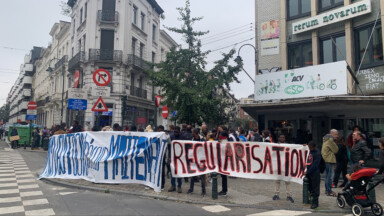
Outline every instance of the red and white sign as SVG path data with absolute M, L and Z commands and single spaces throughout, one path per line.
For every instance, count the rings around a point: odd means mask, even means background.
M 182 141 L 177 140 L 172 142 L 171 151 L 171 171 L 173 177 L 188 177 L 197 176 L 210 173 L 218 173 L 230 176 L 253 179 L 280 180 L 294 182 L 303 184 L 304 173 L 306 170 L 307 158 L 309 151 L 308 146 L 292 144 L 283 144 L 259 142 L 223 142 L 212 141 L 204 142 Z M 310 162 L 310 156 L 307 161 Z
M 93 74 L 93 79 L 94 83 L 98 86 L 107 86 L 111 81 L 111 74 L 105 69 L 97 69 Z
M 167 118 L 168 114 L 168 107 L 167 106 L 163 106 L 162 110 L 162 114 L 163 118 Z
M 161 102 L 161 98 L 162 100 L 161 96 L 157 96 L 159 95 L 155 96 L 155 98 L 156 106 L 159 107 Z
M 99 97 L 99 98 L 96 102 L 92 108 L 92 111 L 95 112 L 107 112 L 108 110 L 108 109 L 105 103 L 101 97 Z
M 27 106 L 29 110 L 35 110 L 37 107 L 37 103 L 33 101 L 30 101 Z
M 75 71 L 74 80 L 74 88 L 78 88 L 79 81 L 80 79 L 80 74 L 78 70 Z

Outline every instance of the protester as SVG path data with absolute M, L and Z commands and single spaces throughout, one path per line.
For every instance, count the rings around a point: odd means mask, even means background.
M 262 136 L 260 135 L 258 130 L 257 128 L 253 128 L 252 130 L 251 128 L 251 132 L 250 135 L 248 139 L 250 141 L 258 142 L 262 142 L 263 140 Z
M 350 155 L 352 164 L 351 168 L 352 167 L 355 165 L 361 165 L 363 166 L 364 164 L 369 158 L 371 154 L 371 150 L 368 147 L 366 142 L 363 138 L 362 134 L 360 131 L 357 131 L 353 132 L 354 145 L 350 151 Z
M 340 187 L 343 188 L 347 182 L 348 181 L 346 177 L 345 177 L 347 173 L 348 159 L 348 155 L 346 143 L 344 142 L 344 138 L 341 136 L 336 139 L 336 143 L 338 146 L 338 151 L 336 155 L 336 163 L 335 174 L 333 179 L 332 188 Z M 343 178 L 343 182 L 339 187 L 338 185 L 339 177 L 341 173 Z
M 127 125 L 126 125 L 123 130 L 125 132 L 129 132 L 130 131 L 130 127 Z
M 60 125 L 56 125 L 54 135 L 57 135 L 66 134 L 66 131 L 63 130 Z
M 131 125 L 130 127 L 130 131 L 135 132 L 137 131 L 137 127 L 135 125 Z
M 0 139 L 4 138 L 3 137 L 4 130 L 4 126 L 2 123 L 0 126 Z
M 227 194 L 228 189 L 227 186 L 228 182 L 227 184 L 227 176 L 222 174 L 221 173 L 222 181 L 222 190 L 217 194 L 221 196 L 226 196 Z M 222 130 L 219 136 L 219 141 L 223 143 L 227 142 L 228 140 L 228 132 L 224 130 Z
M 272 141 L 270 136 L 270 132 L 267 130 L 263 130 L 262 133 L 262 138 L 263 138 L 262 142 L 267 142 L 272 143 Z
M 175 140 L 181 140 L 180 129 L 180 127 L 176 126 L 174 129 L 174 135 L 170 137 L 172 141 Z M 176 191 L 176 177 L 175 179 L 172 175 L 171 178 L 171 186 L 168 191 L 169 192 L 171 192 Z M 177 190 L 178 193 L 182 193 L 182 187 L 181 189 L 182 183 L 182 178 L 177 178 Z M 168 148 L 168 163 L 171 163 L 171 148 Z
M 12 148 L 13 149 L 19 148 L 18 147 L 18 140 L 15 140 L 11 142 Z M 18 136 L 18 134 L 17 127 L 14 127 L 11 132 L 11 136 Z
M 292 198 L 292 194 L 290 188 L 290 182 L 288 181 L 284 181 L 286 187 L 286 191 L 287 199 L 288 200 L 292 203 L 294 203 L 294 199 Z M 272 199 L 274 200 L 278 200 L 279 199 L 279 195 L 280 189 L 281 180 L 276 180 L 275 183 L 275 191 L 274 195 Z M 278 144 L 281 144 L 286 143 L 286 139 L 284 134 L 281 134 L 278 139 Z
M 204 196 L 206 195 L 205 180 L 205 175 L 199 175 L 201 176 L 192 177 L 190 183 L 190 187 L 187 193 L 193 193 L 194 187 L 195 178 L 196 178 L 200 177 L 201 183 L 202 191 L 201 195 Z M 197 130 L 196 128 L 192 130 L 192 141 L 205 141 L 200 137 L 199 133 L 198 128 Z
M 229 134 L 228 141 L 239 141 L 240 140 L 235 132 L 235 130 L 233 129 L 229 129 Z
M 355 144 L 355 139 L 353 137 L 353 133 L 358 131 L 362 132 L 362 128 L 361 130 L 360 126 L 356 125 L 353 127 L 353 131 L 348 135 L 347 140 L 347 145 L 349 149 L 352 149 Z M 363 134 L 362 138 L 366 141 L 366 138 Z M 353 168 L 353 164 L 352 167 L 350 168 Z
M 36 127 L 33 131 L 33 142 L 34 140 L 31 150 L 35 150 L 33 149 L 39 150 L 40 142 L 40 132 L 39 127 Z
M 338 151 L 338 147 L 334 140 L 338 139 L 338 132 L 336 129 L 332 129 L 331 131 L 330 129 L 330 134 L 325 135 L 323 138 L 323 144 L 321 152 L 323 158 L 326 164 L 325 177 L 325 186 L 326 192 L 324 193 L 328 196 L 337 196 L 335 192 L 332 191 L 332 178 L 334 173 L 334 169 L 336 162 L 336 157 L 335 155 Z
M 153 132 L 153 130 L 151 126 L 152 125 L 148 125 L 145 130 L 144 132 Z
M 74 123 L 69 131 L 69 133 L 76 133 L 81 132 L 83 131 L 82 127 L 79 123 L 78 121 L 74 121 Z M 62 127 L 63 130 L 65 127 Z
M 113 126 L 113 131 L 121 131 L 121 128 L 119 124 L 117 123 L 116 122 Z
M 379 140 L 379 146 L 380 150 L 379 155 L 379 165 L 380 163 L 379 168 L 380 166 L 378 173 L 379 174 L 384 174 L 384 137 L 381 137 Z
M 243 142 L 244 142 L 248 141 L 245 135 L 245 130 L 243 128 L 239 128 L 239 140 Z
M 314 209 L 318 207 L 319 203 L 318 201 L 320 193 L 320 172 L 319 168 L 321 157 L 319 150 L 316 147 L 316 143 L 312 141 L 311 140 L 308 144 L 308 146 L 310 151 L 309 155 L 307 159 L 307 169 L 305 173 L 309 183 L 309 191 L 312 197 L 312 202 L 311 209 Z

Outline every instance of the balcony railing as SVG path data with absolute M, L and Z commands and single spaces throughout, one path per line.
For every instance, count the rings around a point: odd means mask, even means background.
M 137 56 L 132 54 L 128 54 L 128 64 L 131 65 L 135 66 L 141 69 L 146 70 L 150 69 L 150 65 L 147 64 L 146 61 L 141 58 Z
M 98 20 L 99 22 L 108 23 L 112 23 L 117 24 L 118 22 L 118 13 L 117 11 L 109 10 L 99 10 L 98 13 Z
M 66 63 L 68 58 L 67 55 L 63 56 L 55 65 L 54 70 L 56 70 L 61 67 L 61 66 L 65 64 L 65 61 Z
M 142 98 L 147 99 L 147 90 L 142 89 L 134 86 L 131 86 L 130 89 L 130 95 Z
M 98 49 L 90 49 L 89 52 L 89 60 L 92 61 L 110 61 L 121 62 L 123 53 L 121 50 L 116 50 Z
M 73 69 L 78 66 L 80 62 L 84 62 L 85 60 L 85 53 L 86 52 L 82 51 L 78 53 L 73 57 L 69 60 L 68 64 L 68 68 L 69 70 Z

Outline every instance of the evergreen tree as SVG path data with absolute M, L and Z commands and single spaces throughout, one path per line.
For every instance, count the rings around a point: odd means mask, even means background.
M 216 62 L 213 68 L 207 71 L 206 67 L 207 63 L 205 59 L 209 53 L 201 50 L 202 45 L 199 38 L 209 32 L 195 31 L 192 26 L 196 21 L 200 21 L 203 17 L 191 18 L 190 2 L 187 0 L 185 8 L 177 8 L 180 14 L 183 25 L 179 28 L 172 27 L 167 27 L 168 30 L 182 35 L 187 45 L 187 48 L 177 47 L 172 48 L 167 54 L 165 61 L 155 65 L 158 71 L 149 71 L 149 75 L 154 85 L 162 88 L 163 104 L 165 104 L 172 110 L 178 110 L 176 118 L 180 123 L 195 124 L 200 124 L 203 122 L 210 124 L 221 124 L 227 122 L 228 117 L 225 111 L 228 106 L 228 93 L 230 90 L 230 82 L 239 82 L 236 76 L 241 69 L 242 64 L 241 60 L 236 60 L 236 66 L 230 65 L 230 61 L 234 58 L 235 50 L 232 50 L 228 53 L 222 54 L 222 58 Z
M 0 109 L 0 122 L 2 119 L 4 123 L 8 122 L 9 121 L 9 117 L 10 109 L 9 104 L 4 104 Z

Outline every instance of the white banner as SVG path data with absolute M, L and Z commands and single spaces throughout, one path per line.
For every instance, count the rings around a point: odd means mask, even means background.
M 347 65 L 345 61 L 331 63 L 290 70 L 276 72 L 272 73 L 257 75 L 255 85 L 255 100 L 258 101 L 263 100 L 282 99 L 320 96 L 341 95 L 347 94 Z
M 143 184 L 153 188 L 157 192 L 161 192 L 161 170 L 167 142 L 165 133 L 151 132 L 153 133 L 131 132 L 85 132 L 62 135 L 56 135 L 50 138 L 47 162 L 45 167 L 39 178 L 83 179 L 97 183 L 134 183 Z
M 245 178 L 258 179 L 266 179 L 290 181 L 302 184 L 306 167 L 306 159 L 310 149 L 306 146 L 291 144 L 283 144 L 256 142 L 218 142 L 214 141 L 208 142 L 180 141 L 173 141 L 171 148 L 171 165 L 172 175 L 176 177 L 187 177 L 200 175 L 214 172 L 226 175 Z

